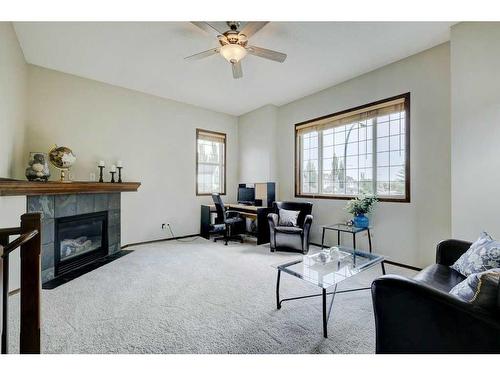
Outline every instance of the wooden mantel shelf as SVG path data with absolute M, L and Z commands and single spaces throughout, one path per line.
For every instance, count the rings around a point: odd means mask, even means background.
M 17 196 L 40 195 L 51 195 L 89 193 L 101 193 L 124 192 L 133 192 L 137 191 L 141 184 L 140 182 L 106 183 L 77 181 L 67 182 L 50 181 L 46 182 L 33 182 L 21 180 L 0 179 L 0 196 Z

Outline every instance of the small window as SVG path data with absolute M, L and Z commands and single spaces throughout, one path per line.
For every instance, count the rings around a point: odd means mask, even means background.
M 196 195 L 209 195 L 213 193 L 225 194 L 226 190 L 226 170 L 225 166 L 226 154 L 226 134 L 201 129 L 197 129 L 196 132 Z
M 296 177 L 296 196 L 301 197 L 343 199 L 347 199 L 364 194 L 375 194 L 383 201 L 410 202 L 410 178 L 409 149 L 410 144 L 409 117 L 410 93 L 402 95 L 305 122 L 296 125 L 296 159 L 295 163 Z

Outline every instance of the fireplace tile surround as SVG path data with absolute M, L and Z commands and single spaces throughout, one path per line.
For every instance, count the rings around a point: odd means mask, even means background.
M 108 255 L 114 254 L 120 250 L 120 217 L 121 205 L 120 203 L 121 193 L 92 193 L 88 194 L 46 195 L 39 195 L 27 196 L 27 212 L 42 212 L 42 232 L 41 234 L 42 246 L 41 266 L 42 270 L 42 282 L 47 282 L 55 278 L 54 268 L 55 254 L 54 244 L 55 236 L 55 219 L 65 217 L 107 211 L 108 217 Z

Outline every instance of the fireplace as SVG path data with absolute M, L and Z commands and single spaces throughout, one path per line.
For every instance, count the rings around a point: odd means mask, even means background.
M 93 213 L 63 217 L 55 219 L 54 257 L 55 277 L 56 277 L 88 264 L 98 259 L 108 255 L 108 211 L 102 211 Z
M 82 266 L 87 263 L 99 263 L 98 258 L 112 256 L 120 252 L 121 248 L 121 202 L 120 193 L 80 193 L 76 194 L 46 195 L 33 195 L 27 197 L 27 212 L 43 212 L 41 233 L 42 249 L 41 263 L 42 271 L 42 280 L 44 284 L 52 280 L 74 268 Z M 63 243 L 65 251 L 61 254 L 61 246 L 62 236 L 77 242 L 66 241 Z M 82 228 L 78 226 L 84 224 Z

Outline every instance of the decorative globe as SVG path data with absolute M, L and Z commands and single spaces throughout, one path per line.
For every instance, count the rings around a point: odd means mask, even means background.
M 76 156 L 74 154 L 72 150 L 67 147 L 59 147 L 56 145 L 53 149 L 49 151 L 49 159 L 52 164 L 57 168 L 61 170 L 61 181 L 65 181 L 65 171 L 70 169 L 74 164 L 76 160 Z

